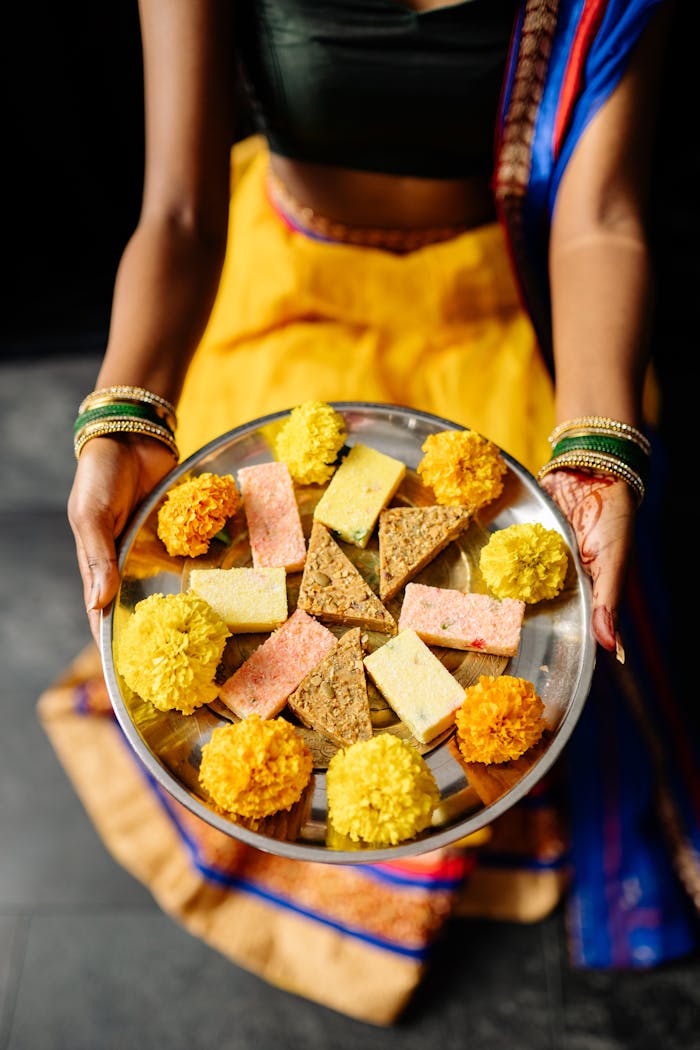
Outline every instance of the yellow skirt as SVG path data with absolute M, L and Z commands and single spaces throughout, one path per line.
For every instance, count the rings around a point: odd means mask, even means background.
M 399 403 L 438 414 L 488 436 L 532 471 L 548 457 L 547 437 L 553 422 L 552 387 L 528 321 L 519 305 L 500 228 L 491 225 L 407 255 L 316 242 L 290 230 L 270 206 L 265 189 L 267 153 L 257 137 L 234 147 L 229 251 L 212 317 L 189 374 L 179 407 L 179 442 L 183 457 L 242 422 L 310 399 Z M 274 984 L 371 1023 L 386 1026 L 399 1017 L 426 968 L 432 944 L 446 918 L 454 912 L 533 922 L 556 906 L 565 883 L 563 843 L 554 808 L 543 804 L 509 812 L 494 823 L 488 841 L 476 851 L 448 850 L 396 866 L 342 866 L 301 863 L 261 853 L 206 825 L 148 782 L 113 718 L 96 649 L 90 648 L 40 697 L 40 718 L 81 799 L 113 856 L 148 887 L 164 910 L 224 955 Z M 504 872 L 494 860 L 501 854 L 517 859 L 512 869 Z
M 488 436 L 533 472 L 550 456 L 546 438 L 553 425 L 552 384 L 516 291 L 502 232 L 495 223 L 405 255 L 316 241 L 290 229 L 271 207 L 264 184 L 268 157 L 264 143 L 256 136 L 235 146 L 232 156 L 232 197 L 228 252 L 211 320 L 191 367 L 180 404 L 178 439 L 183 457 L 243 422 L 308 400 L 361 400 L 405 405 L 445 417 Z

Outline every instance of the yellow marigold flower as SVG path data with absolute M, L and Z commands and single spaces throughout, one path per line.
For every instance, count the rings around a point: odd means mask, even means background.
M 276 437 L 275 448 L 276 457 L 287 464 L 293 480 L 301 484 L 322 484 L 328 481 L 336 469 L 337 455 L 343 445 L 346 435 L 343 417 L 325 402 L 310 400 L 294 408 Z
M 421 449 L 425 454 L 417 468 L 423 482 L 433 489 L 437 502 L 442 505 L 466 505 L 476 511 L 497 498 L 503 490 L 503 478 L 507 470 L 505 462 L 497 446 L 476 432 L 448 430 L 427 437 Z
M 489 589 L 498 599 L 509 598 L 519 599 L 530 604 L 555 597 L 563 587 L 567 574 L 569 559 L 567 546 L 562 536 L 555 529 L 548 529 L 538 522 L 515 524 L 494 532 L 480 554 L 480 570 Z
M 455 716 L 457 731 L 456 741 L 462 755 L 468 762 L 500 763 L 520 757 L 539 740 L 545 727 L 543 716 L 544 706 L 532 683 L 524 679 L 506 675 L 496 677 L 481 675 L 477 683 L 465 689 L 465 699 Z
M 170 555 L 195 557 L 207 552 L 211 540 L 224 526 L 240 505 L 240 496 L 233 475 L 219 475 L 206 472 L 181 483 L 169 492 L 158 513 L 158 534 Z
M 214 678 L 230 633 L 226 625 L 205 601 L 190 591 L 174 595 L 153 594 L 139 602 L 120 633 L 116 656 L 117 667 L 130 689 L 162 711 L 176 710 L 190 715 L 196 708 L 215 699 L 219 692 Z
M 430 825 L 432 815 L 440 797 L 439 790 L 427 763 L 410 744 L 387 732 L 367 740 L 359 741 L 336 753 L 329 763 L 326 782 L 329 819 L 334 828 L 354 841 L 362 841 L 376 845 L 392 845 L 411 838 Z
M 283 719 L 262 719 L 257 715 L 251 715 L 241 722 L 220 727 L 214 730 L 208 743 L 203 747 L 199 779 L 212 798 L 223 810 L 244 817 L 258 819 L 289 808 L 298 801 L 310 780 L 313 769 L 312 754 L 294 727 Z

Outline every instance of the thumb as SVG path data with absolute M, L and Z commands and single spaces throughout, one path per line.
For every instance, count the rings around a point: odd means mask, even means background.
M 101 619 L 102 611 L 116 595 L 119 585 L 119 576 L 115 546 L 113 540 L 106 539 L 102 532 L 89 530 L 76 538 L 77 557 L 83 582 L 84 598 L 90 630 L 95 643 L 100 649 Z
M 98 523 L 84 522 L 75 534 L 77 557 L 83 583 L 84 599 L 88 613 L 102 610 L 116 595 L 119 585 L 119 576 L 116 547 L 111 531 L 99 527 Z

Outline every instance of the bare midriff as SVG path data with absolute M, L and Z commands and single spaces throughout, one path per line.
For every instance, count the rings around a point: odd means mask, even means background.
M 461 178 L 431 178 L 377 173 L 297 160 L 273 152 L 270 162 L 272 178 L 278 185 L 276 205 L 283 211 L 285 201 L 304 227 L 304 218 L 319 219 L 322 229 L 330 223 L 341 240 L 343 224 L 350 229 L 354 241 L 362 243 L 357 231 L 412 231 L 429 244 L 433 230 L 437 241 L 454 232 L 472 229 L 494 221 L 496 216 L 490 178 L 480 176 Z M 470 0 L 392 0 L 398 5 L 414 11 L 420 16 L 440 9 L 463 4 Z M 370 236 L 368 243 L 375 243 Z
M 269 162 L 273 174 L 298 204 L 319 216 L 350 227 L 415 231 L 447 228 L 471 229 L 493 221 L 495 217 L 494 204 L 489 179 L 478 177 L 464 179 L 430 178 L 392 175 L 346 169 L 291 159 L 273 153 Z

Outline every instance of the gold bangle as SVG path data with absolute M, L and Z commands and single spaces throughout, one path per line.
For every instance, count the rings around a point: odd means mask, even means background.
M 538 482 L 551 472 L 561 469 L 576 469 L 600 473 L 614 477 L 627 483 L 637 496 L 638 506 L 642 502 L 645 492 L 644 482 L 639 474 L 620 459 L 607 453 L 575 450 L 577 451 L 566 452 L 554 457 L 539 470 L 536 476 Z
M 151 437 L 159 441 L 169 449 L 176 459 L 179 459 L 179 452 L 172 434 L 166 427 L 162 427 L 149 421 L 129 418 L 114 418 L 116 419 L 100 420 L 87 424 L 79 430 L 74 439 L 74 450 L 76 459 L 78 459 L 86 443 L 93 438 L 118 434 L 130 434 Z
M 89 409 L 100 407 L 119 401 L 125 401 L 150 405 L 163 417 L 173 431 L 177 427 L 177 417 L 174 405 L 156 393 L 140 387 L 127 385 L 116 385 L 109 387 L 97 389 L 86 396 L 80 405 L 78 411 L 79 416 Z
M 589 415 L 566 420 L 555 426 L 548 438 L 550 444 L 553 448 L 564 434 L 583 433 L 596 433 L 614 437 L 624 437 L 638 445 L 648 455 L 651 451 L 651 445 L 646 436 L 637 428 L 627 423 L 607 417 Z

